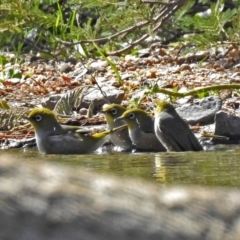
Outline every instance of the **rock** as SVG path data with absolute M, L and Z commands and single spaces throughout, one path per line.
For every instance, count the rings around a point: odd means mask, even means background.
M 71 65 L 76 65 L 78 61 L 78 59 L 74 58 L 76 57 L 70 56 L 71 57 L 67 58 L 65 62 L 68 63 L 73 64 Z
M 207 97 L 203 99 L 195 101 L 193 104 L 189 105 L 185 105 L 176 109 L 180 116 L 186 120 L 190 125 L 197 125 L 195 124 L 205 125 L 214 123 L 214 120 L 216 112 L 220 110 L 222 105 L 222 100 L 218 97 L 210 96 L 212 97 Z
M 108 65 L 108 63 L 104 60 L 96 60 L 98 61 L 94 61 L 89 64 L 89 67 L 95 70 L 100 71 L 106 71 L 106 69 Z
M 51 95 L 50 97 L 43 98 L 42 102 L 42 106 L 51 109 L 49 110 L 53 110 L 56 104 L 63 95 L 64 94 L 53 94 L 55 95 Z
M 68 72 L 68 77 L 73 78 L 75 82 L 76 81 L 80 81 L 83 77 L 84 76 L 85 76 L 88 71 L 89 70 L 85 68 L 81 66 L 82 67 L 77 68 L 73 71 L 69 73 Z
M 106 99 L 103 96 L 99 88 L 95 87 L 90 87 L 84 94 L 85 96 L 80 106 L 80 108 L 88 108 L 91 102 L 93 102 L 94 108 L 94 113 L 95 113 L 100 110 L 105 103 L 107 103 Z M 102 85 L 101 88 L 104 93 L 105 93 L 110 103 L 122 104 L 120 103 L 122 102 L 124 95 L 124 91 L 112 86 L 108 85 Z
M 14 156 L 15 160 L 7 155 L 0 155 L 0 228 L 0 239 L 23 240 L 77 240 L 81 239 L 86 240 L 131 240 L 135 239 L 142 240 L 150 239 L 155 240 L 218 240 L 222 239 L 233 240 L 239 239 L 240 231 L 240 219 L 239 215 L 240 207 L 240 189 L 203 188 L 198 186 L 178 187 L 161 187 L 160 185 L 137 180 L 109 177 L 68 166 L 60 165 L 56 163 L 24 159 L 20 161 Z
M 97 111 L 101 110 L 103 104 L 107 103 L 101 92 L 97 87 L 92 86 L 88 88 L 86 87 L 82 93 L 84 96 L 80 105 L 79 108 L 84 108 L 88 109 L 91 102 L 93 102 L 94 109 L 94 115 Z M 106 95 L 108 99 L 111 103 L 115 103 L 119 104 L 122 102 L 124 95 L 124 91 L 112 86 L 108 85 L 102 85 L 101 88 L 102 90 Z M 48 108 L 52 110 L 55 108 L 56 104 L 64 94 L 53 94 L 55 95 L 51 95 L 49 98 L 45 98 L 42 102 L 42 106 Z M 70 110 L 72 107 L 74 106 L 70 106 Z
M 141 58 L 146 58 L 150 56 L 151 56 L 151 52 L 150 49 L 139 49 L 137 54 L 139 54 L 137 55 Z
M 234 116 L 223 111 L 220 111 L 216 113 L 215 120 L 215 130 L 214 134 L 228 137 L 232 140 L 240 140 L 240 117 L 236 116 Z
M 84 108 L 81 108 L 79 111 L 80 114 L 83 115 L 87 115 L 88 113 L 88 109 Z
M 62 63 L 58 66 L 59 71 L 62 72 L 67 73 L 71 71 L 72 71 L 72 67 L 70 66 L 69 62 L 65 63 L 66 62 Z

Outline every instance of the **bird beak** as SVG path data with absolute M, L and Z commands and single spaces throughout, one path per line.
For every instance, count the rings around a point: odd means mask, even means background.
M 115 122 L 121 120 L 119 121 L 124 120 L 127 118 L 125 117 L 121 117 L 123 116 L 117 118 L 113 121 Z

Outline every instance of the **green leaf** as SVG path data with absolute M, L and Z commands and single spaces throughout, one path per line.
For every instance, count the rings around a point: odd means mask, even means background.
M 10 107 L 7 102 L 8 101 L 2 100 L 0 100 L 0 109 L 6 110 L 10 109 Z
M 208 92 L 201 92 L 197 94 L 198 96 L 198 98 L 202 99 L 210 95 L 209 94 Z

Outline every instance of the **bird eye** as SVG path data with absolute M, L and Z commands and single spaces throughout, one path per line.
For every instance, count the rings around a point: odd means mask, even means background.
M 128 117 L 130 118 L 128 119 L 134 119 L 135 118 L 135 114 L 134 113 L 130 113 Z
M 40 115 L 36 115 L 35 118 L 36 121 L 39 122 L 42 120 L 42 116 Z
M 115 115 L 117 114 L 117 109 L 116 108 L 112 108 L 111 111 L 112 114 Z

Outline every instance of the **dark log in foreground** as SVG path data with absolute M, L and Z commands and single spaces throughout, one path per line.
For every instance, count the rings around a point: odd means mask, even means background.
M 23 240 L 101 240 L 147 240 L 165 240 L 185 240 L 222 239 L 235 240 L 240 238 L 240 191 L 236 189 L 229 190 L 225 189 L 204 189 L 200 187 L 161 187 L 156 184 L 134 180 L 108 177 L 89 172 L 55 164 L 40 161 L 18 160 L 13 160 L 3 155 L 0 159 L 0 239 Z

